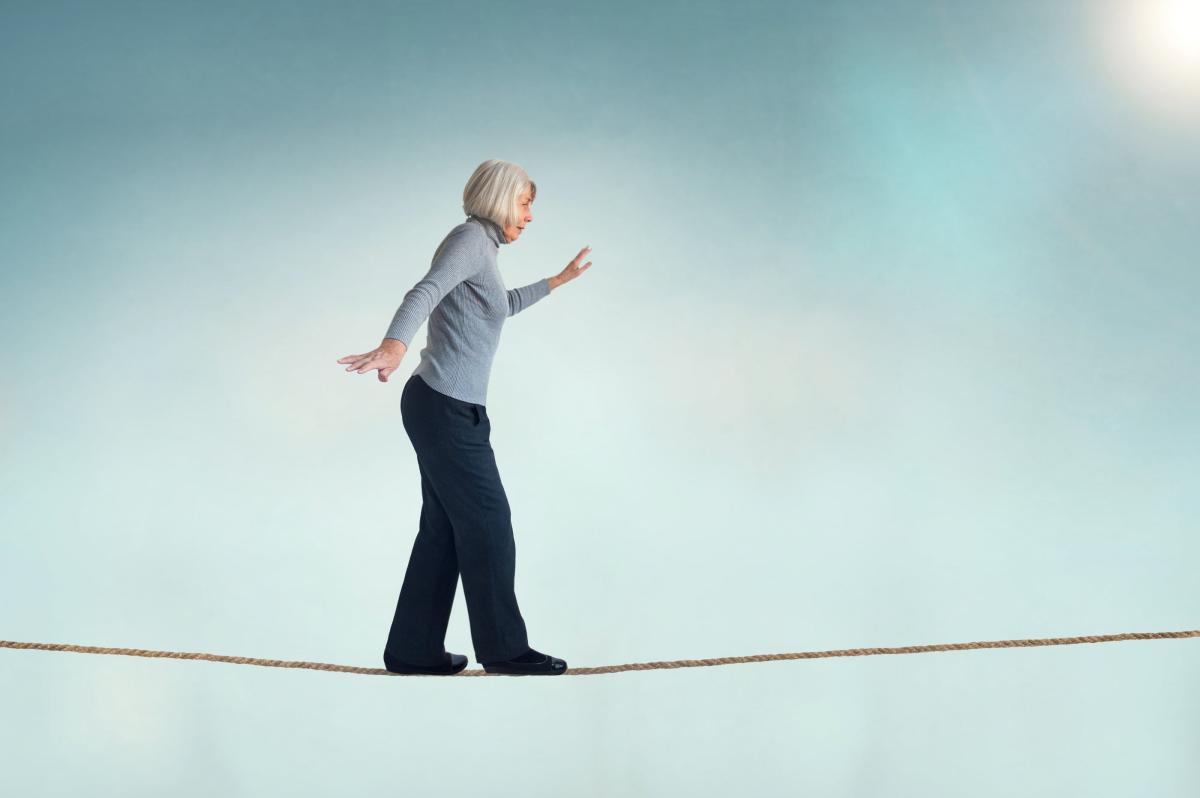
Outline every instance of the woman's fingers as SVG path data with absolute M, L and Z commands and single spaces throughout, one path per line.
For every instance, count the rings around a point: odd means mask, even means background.
M 360 374 L 364 368 L 376 358 L 377 351 L 370 352 L 357 355 L 347 355 L 337 360 L 338 364 L 349 363 L 345 370 L 347 372 L 358 370 Z
M 338 359 L 338 363 L 349 363 L 344 371 L 349 372 L 355 371 L 360 374 L 373 369 L 379 369 L 378 378 L 385 383 L 388 377 L 398 366 L 399 357 L 394 356 L 391 352 L 381 349 L 359 355 L 348 355 Z M 394 358 L 397 362 L 393 363 Z
M 364 371 L 368 371 L 374 368 L 378 368 L 383 362 L 377 358 L 370 358 L 357 367 L 357 373 L 363 373 Z M 354 366 L 352 363 L 352 369 Z
M 592 263 L 593 262 L 589 261 L 581 266 L 577 266 L 574 262 L 567 267 L 560 275 L 564 281 L 568 281 L 573 280 L 589 268 Z
M 580 250 L 576 257 L 572 259 L 558 276 L 565 282 L 573 279 L 592 265 L 592 261 L 588 261 L 580 267 L 580 262 L 591 250 L 591 246 L 586 246 Z

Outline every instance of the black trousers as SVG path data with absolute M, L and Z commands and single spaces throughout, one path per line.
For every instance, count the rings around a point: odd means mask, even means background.
M 445 651 L 444 641 L 460 574 L 465 595 L 475 656 L 480 663 L 513 658 L 529 649 L 526 629 L 515 595 L 515 543 L 510 510 L 490 443 L 490 422 L 484 405 L 462 401 L 434 390 L 418 374 L 411 375 L 400 396 L 403 425 L 414 448 L 421 476 L 423 501 L 418 531 L 412 549 L 384 654 L 407 664 L 440 664 Z

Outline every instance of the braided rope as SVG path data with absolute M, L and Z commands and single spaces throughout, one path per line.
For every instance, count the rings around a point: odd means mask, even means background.
M 990 648 L 1015 648 L 1156 639 L 1200 637 L 1200 629 L 1168 632 L 1138 632 L 1058 638 L 1023 639 L 892 647 L 863 648 L 725 657 L 705 659 L 645 662 L 593 667 L 570 668 L 562 675 L 592 675 L 617 672 L 700 667 L 785 660 L 890 654 L 906 654 Z M 37 643 L 0 640 L 0 648 L 64 651 L 82 653 L 203 660 L 243 665 L 289 668 L 299 668 L 371 675 L 398 675 L 381 668 L 371 668 L 304 661 L 276 660 L 201 653 L 122 648 L 83 646 L 69 644 Z M 461 671 L 454 676 L 492 676 L 481 669 Z

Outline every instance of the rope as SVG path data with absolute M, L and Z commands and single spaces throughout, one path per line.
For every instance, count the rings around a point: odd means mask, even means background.
M 785 660 L 889 654 L 905 654 L 990 648 L 1015 648 L 1154 639 L 1200 637 L 1200 629 L 1169 632 L 1140 632 L 1059 638 L 1023 639 L 892 647 L 865 648 L 739 656 L 707 659 L 646 662 L 593 667 L 569 668 L 563 675 L 591 675 L 629 671 L 699 667 Z M 84 653 L 201 660 L 270 667 L 299 668 L 371 675 L 396 675 L 384 669 L 301 661 L 275 660 L 201 653 L 84 646 L 68 644 L 34 643 L 0 640 L 0 648 L 51 650 Z M 492 676 L 481 669 L 460 671 L 456 676 Z

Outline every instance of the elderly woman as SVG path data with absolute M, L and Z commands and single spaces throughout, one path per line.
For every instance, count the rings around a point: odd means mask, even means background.
M 444 640 L 459 577 L 461 573 L 475 655 L 486 672 L 515 675 L 562 674 L 567 662 L 531 648 L 515 594 L 515 544 L 508 503 L 490 443 L 490 421 L 486 409 L 488 378 L 505 319 L 527 308 L 587 269 L 591 262 L 579 265 L 591 247 L 584 247 L 559 274 L 516 289 L 506 289 L 496 263 L 500 245 L 514 243 L 532 221 L 531 207 L 537 187 L 522 168 L 506 161 L 487 160 L 473 172 L 463 191 L 463 209 L 469 218 L 451 229 L 434 253 L 430 269 L 405 295 L 379 347 L 367 353 L 342 357 L 337 362 L 360 374 L 375 369 L 382 382 L 399 366 L 419 325 L 428 317 L 427 343 L 401 395 L 402 423 L 415 450 L 421 478 L 423 501 L 419 525 L 383 656 L 386 669 L 395 673 L 451 675 L 466 667 L 467 656 L 445 651 Z

